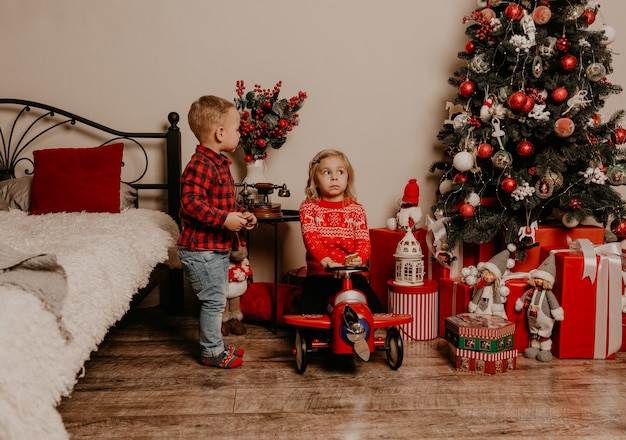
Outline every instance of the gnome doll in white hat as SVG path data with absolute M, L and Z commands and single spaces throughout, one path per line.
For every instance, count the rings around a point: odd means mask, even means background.
M 553 357 L 551 352 L 552 344 L 551 336 L 555 321 L 560 321 L 564 319 L 564 312 L 552 291 L 555 279 L 556 270 L 554 253 L 551 253 L 541 264 L 538 268 L 530 272 L 528 283 L 531 287 L 515 302 L 515 311 L 525 310 L 530 334 L 530 345 L 524 352 L 525 357 L 548 363 Z
M 507 270 L 513 267 L 514 261 L 509 254 L 515 250 L 514 245 L 510 245 L 506 249 L 497 254 L 488 261 L 479 263 L 476 267 L 481 277 L 474 286 L 474 291 L 471 300 L 468 305 L 468 311 L 472 313 L 494 315 L 500 316 L 507 319 L 504 304 L 510 291 L 501 279 Z

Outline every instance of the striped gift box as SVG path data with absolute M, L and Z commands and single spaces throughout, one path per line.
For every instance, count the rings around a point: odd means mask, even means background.
M 438 282 L 424 278 L 424 285 L 402 285 L 398 284 L 393 280 L 388 280 L 388 289 L 389 311 L 392 313 L 407 314 L 411 314 L 413 318 L 412 322 L 398 326 L 405 339 L 420 340 L 428 340 L 435 339 L 438 335 Z
M 505 319 L 498 316 L 476 314 L 472 313 L 463 313 L 445 319 L 445 339 L 456 347 L 469 350 L 490 353 L 510 350 L 514 348 L 514 340 L 515 324 Z
M 450 354 L 452 363 L 457 370 L 487 375 L 493 375 L 514 370 L 516 367 L 516 361 L 518 354 L 518 350 L 516 349 L 493 353 L 486 353 L 469 350 L 461 349 L 449 343 Z

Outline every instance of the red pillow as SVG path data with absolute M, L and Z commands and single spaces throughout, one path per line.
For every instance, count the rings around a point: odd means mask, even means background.
M 57 212 L 103 212 L 120 213 L 120 184 L 123 149 L 123 142 L 104 146 L 89 148 L 65 148 L 38 150 L 33 152 L 34 164 L 34 173 L 31 192 L 30 214 L 43 214 Z

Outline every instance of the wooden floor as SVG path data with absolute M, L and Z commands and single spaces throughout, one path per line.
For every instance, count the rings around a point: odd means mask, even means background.
M 281 329 L 275 335 L 264 327 L 249 325 L 247 336 L 227 336 L 226 341 L 242 346 L 246 350 L 244 366 L 235 370 L 223 370 L 201 366 L 197 361 L 197 320 L 195 312 L 173 318 L 154 308 L 140 308 L 134 310 L 114 328 L 86 366 L 85 374 L 70 397 L 63 400 L 59 409 L 72 439 L 324 439 L 521 438 L 626 438 L 626 353 L 619 353 L 616 360 L 555 360 L 547 364 L 518 357 L 518 370 L 497 376 L 483 376 L 452 370 L 445 341 L 407 341 L 404 345 L 404 364 L 395 372 L 388 367 L 384 352 L 376 352 L 367 364 L 353 357 L 333 357 L 324 352 L 309 356 L 309 365 L 304 375 L 296 374 L 291 353 L 291 334 Z

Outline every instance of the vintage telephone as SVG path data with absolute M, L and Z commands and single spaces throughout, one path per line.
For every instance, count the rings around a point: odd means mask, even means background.
M 290 193 L 285 184 L 281 185 L 277 185 L 270 183 L 250 183 L 243 182 L 234 184 L 241 189 L 238 194 L 238 202 L 245 206 L 259 218 L 273 218 L 282 216 L 281 205 L 276 203 L 271 203 L 270 194 L 274 194 L 274 190 L 278 189 L 278 197 L 290 197 Z

